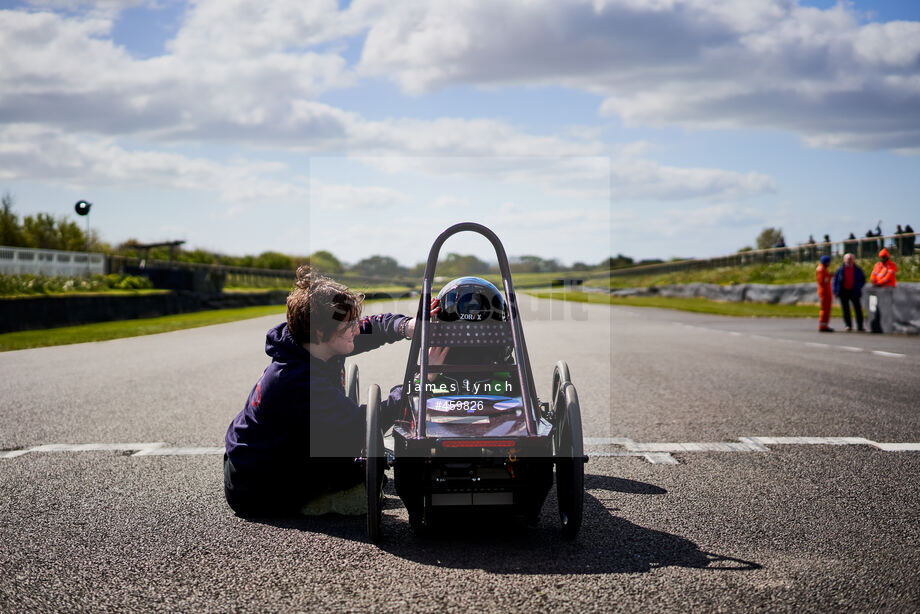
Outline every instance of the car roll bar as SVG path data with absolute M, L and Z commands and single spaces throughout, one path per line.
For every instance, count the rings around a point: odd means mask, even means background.
M 428 389 L 427 380 L 429 369 L 427 351 L 420 353 L 420 348 L 430 348 L 431 289 L 441 247 L 448 238 L 460 232 L 475 232 L 489 240 L 495 250 L 502 278 L 506 302 L 508 306 L 509 320 L 527 433 L 530 437 L 537 434 L 536 420 L 538 415 L 533 377 L 507 257 L 503 245 L 495 233 L 483 225 L 472 222 L 462 222 L 449 227 L 438 236 L 430 250 L 426 266 L 416 319 L 417 324 L 412 339 L 403 386 L 404 397 L 408 402 L 413 393 L 413 378 L 417 368 L 419 375 L 419 389 L 418 420 L 415 426 L 417 439 L 426 437 Z M 416 356 L 420 362 L 416 366 Z

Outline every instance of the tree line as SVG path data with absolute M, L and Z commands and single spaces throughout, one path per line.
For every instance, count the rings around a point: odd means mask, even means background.
M 55 217 L 46 213 L 24 216 L 21 221 L 13 209 L 14 201 L 10 193 L 2 195 L 0 211 L 0 245 L 6 246 L 73 251 L 92 251 L 127 257 L 142 257 L 155 260 L 168 260 L 171 255 L 168 247 L 143 248 L 141 242 L 130 238 L 114 247 L 100 240 L 94 230 L 89 235 L 75 222 L 63 216 Z M 382 278 L 405 277 L 417 278 L 423 275 L 426 262 L 420 262 L 412 267 L 402 266 L 391 256 L 373 255 L 352 264 L 344 263 L 329 251 L 321 250 L 306 256 L 293 256 L 274 251 L 266 251 L 256 255 L 232 256 L 200 249 L 176 249 L 171 256 L 176 260 L 182 262 L 280 270 L 293 270 L 306 263 L 329 275 L 351 274 Z M 607 268 L 613 269 L 661 261 L 643 261 L 636 263 L 632 258 L 619 254 L 594 265 L 578 261 L 568 268 L 554 259 L 545 259 L 531 254 L 509 258 L 509 265 L 513 273 L 540 273 L 570 271 L 587 271 Z M 438 264 L 438 273 L 447 276 L 479 275 L 498 272 L 498 265 L 484 261 L 476 256 L 448 253 Z
M 98 246 L 91 232 L 90 240 L 77 223 L 62 216 L 56 217 L 46 213 L 25 216 L 21 222 L 13 209 L 13 197 L 8 192 L 0 198 L 0 245 L 12 247 L 22 247 L 71 251 L 85 251 Z

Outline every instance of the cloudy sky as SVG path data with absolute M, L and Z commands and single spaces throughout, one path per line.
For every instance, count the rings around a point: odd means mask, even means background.
M 189 3 L 166 0 L 0 0 L 0 191 L 13 193 L 19 215 L 41 211 L 72 217 L 76 199 L 92 201 L 91 225 L 109 242 L 185 239 L 190 246 L 237 254 L 276 250 L 299 255 L 326 248 L 349 263 L 374 254 L 390 254 L 407 266 L 424 259 L 436 233 L 456 221 L 475 220 L 494 228 L 510 253 L 593 263 L 618 252 L 638 258 L 715 256 L 749 245 L 764 226 L 780 226 L 791 245 L 827 233 L 835 240 L 880 225 L 887 234 L 899 223 L 920 227 L 920 2 L 888 0 L 837 2 L 822 0 L 399 0 L 202 0 Z M 488 248 L 474 237 L 457 237 L 445 249 L 492 258 Z

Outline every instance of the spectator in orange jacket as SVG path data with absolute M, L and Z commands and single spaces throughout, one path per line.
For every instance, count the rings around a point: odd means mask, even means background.
M 888 250 L 883 248 L 878 254 L 880 261 L 876 263 L 870 275 L 870 282 L 877 287 L 885 286 L 896 287 L 896 277 L 897 267 L 894 262 L 890 260 Z
M 818 332 L 833 332 L 833 328 L 829 326 L 830 315 L 833 296 L 831 284 L 832 276 L 828 271 L 827 266 L 830 262 L 830 256 L 825 255 L 821 257 L 816 270 L 817 291 L 820 304 L 819 323 Z

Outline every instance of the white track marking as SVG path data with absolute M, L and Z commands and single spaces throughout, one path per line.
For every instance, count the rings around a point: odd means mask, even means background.
M 0 458 L 13 458 L 25 454 L 29 452 L 29 450 L 14 450 L 10 451 L 6 451 L 0 452 Z
M 643 456 L 652 464 L 674 465 L 679 464 L 677 460 L 673 458 L 670 454 L 666 453 L 650 453 Z
M 631 439 L 619 437 L 602 437 L 598 438 L 590 437 L 585 437 L 583 441 L 585 445 L 608 445 L 612 444 L 617 445 L 625 445 L 634 443 Z
M 29 453 L 70 452 L 103 451 L 115 451 L 134 452 L 133 456 L 195 455 L 210 454 L 223 454 L 224 447 L 166 447 L 165 442 L 151 442 L 149 443 L 98 443 L 76 444 L 46 444 L 32 447 L 25 449 L 0 452 L 0 458 L 13 458 Z
M 749 445 L 753 450 L 761 452 L 769 452 L 770 450 L 764 446 L 761 442 L 757 441 L 757 438 L 749 437 L 740 437 L 738 440 Z
M 630 456 L 643 458 L 651 464 L 678 464 L 677 460 L 672 457 L 669 453 L 647 453 L 620 451 L 616 452 L 604 451 L 594 451 L 588 456 L 593 457 L 625 457 Z
M 872 353 L 879 356 L 889 357 L 902 358 L 906 356 L 904 354 L 888 352 L 877 350 L 873 350 Z
M 882 450 L 894 452 L 903 451 L 920 451 L 920 443 L 873 443 L 872 445 Z
M 71 452 L 94 451 L 144 451 L 149 449 L 153 449 L 166 445 L 162 442 L 155 442 L 151 443 L 101 443 L 79 444 L 48 444 L 32 447 L 25 451 L 29 452 Z
M 876 443 L 868 439 L 857 437 L 752 437 L 750 439 L 764 445 L 794 445 L 798 444 L 815 445 L 876 445 Z
M 879 356 L 894 358 L 905 358 L 905 354 L 889 352 L 878 350 L 869 350 L 853 346 L 845 346 L 816 342 L 795 340 L 776 337 L 771 337 L 750 333 L 744 333 L 736 331 L 704 327 L 673 322 L 673 324 L 693 329 L 709 332 L 715 332 L 726 333 L 732 336 L 784 343 L 791 343 L 824 349 L 840 350 L 850 352 L 860 352 L 867 351 Z
M 188 447 L 184 448 L 178 447 L 164 447 L 160 448 L 153 448 L 142 450 L 131 456 L 150 456 L 195 455 L 222 455 L 225 451 L 225 447 Z
M 771 452 L 770 445 L 867 445 L 886 452 L 920 452 L 920 443 L 877 442 L 861 437 L 812 437 L 755 436 L 751 437 L 739 437 L 737 442 L 636 442 L 626 437 L 586 437 L 584 441 L 588 457 L 640 457 L 653 464 L 679 464 L 672 454 L 679 453 L 720 452 L 751 452 L 766 453 Z M 97 443 L 75 444 L 44 444 L 24 449 L 0 451 L 0 458 L 15 458 L 32 453 L 84 452 L 95 451 L 133 452 L 132 457 L 160 456 L 222 455 L 225 447 L 169 447 L 163 442 L 145 443 Z M 598 449 L 615 445 L 619 450 Z
M 772 437 L 756 436 L 738 438 L 738 442 L 675 442 L 639 443 L 627 438 L 619 437 L 585 438 L 586 454 L 591 457 L 635 456 L 644 458 L 652 464 L 675 464 L 679 462 L 670 455 L 676 453 L 701 452 L 771 452 L 767 445 L 868 445 L 887 452 L 903 452 L 920 451 L 920 443 L 881 443 L 860 437 Z M 604 446 L 621 446 L 624 450 L 614 452 L 596 449 Z

